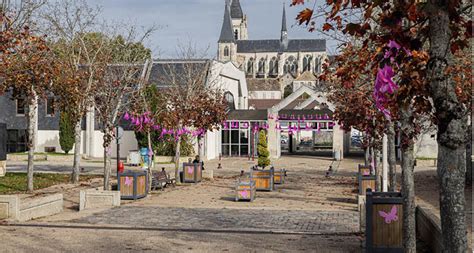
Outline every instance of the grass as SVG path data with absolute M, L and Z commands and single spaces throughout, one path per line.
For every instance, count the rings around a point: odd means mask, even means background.
M 40 155 L 57 156 L 71 156 L 74 154 L 70 153 L 68 154 L 56 152 L 47 153 L 43 152 L 35 152 L 34 155 Z M 26 155 L 24 156 L 28 155 L 28 152 L 19 152 L 17 153 L 9 153 L 12 155 Z
M 436 158 L 424 157 L 416 157 L 417 160 L 438 160 Z
M 27 173 L 6 173 L 5 177 L 0 177 L 0 194 L 8 194 L 25 193 L 27 189 Z M 65 183 L 70 183 L 71 174 L 62 174 L 40 173 L 34 173 L 34 190 L 46 188 L 55 185 Z M 98 176 L 85 175 L 80 177 L 80 181 L 85 181 L 96 177 Z

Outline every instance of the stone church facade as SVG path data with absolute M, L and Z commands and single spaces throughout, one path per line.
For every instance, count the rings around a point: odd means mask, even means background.
M 307 81 L 313 81 L 315 76 L 319 75 L 322 70 L 322 63 L 327 59 L 326 44 L 326 40 L 322 39 L 290 39 L 288 35 L 288 31 L 286 23 L 286 12 L 283 5 L 282 21 L 280 39 L 252 40 L 248 38 L 248 20 L 243 11 L 239 0 L 232 0 L 231 2 L 227 1 L 224 12 L 224 16 L 220 36 L 218 43 L 218 49 L 217 60 L 223 62 L 231 62 L 246 74 L 250 93 L 250 99 L 282 99 L 285 93 L 285 89 L 295 91 L 294 80 L 304 81 L 303 77 L 309 77 Z M 262 81 L 254 79 L 269 79 L 265 82 L 271 84 L 266 87 L 261 85 Z M 252 87 L 253 83 L 259 84 L 258 87 Z M 278 83 L 278 89 L 275 88 L 275 83 Z M 312 75 L 307 74 L 301 77 L 306 72 Z

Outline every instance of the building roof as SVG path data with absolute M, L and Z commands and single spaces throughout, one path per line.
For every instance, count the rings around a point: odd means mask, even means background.
M 274 78 L 247 78 L 247 87 L 249 91 L 280 91 L 280 83 L 278 79 Z
M 281 102 L 281 99 L 249 99 L 248 102 L 249 107 L 253 107 L 255 110 L 259 110 L 271 108 L 273 106 Z
M 282 101 L 284 99 L 249 99 L 248 102 L 249 106 L 250 106 L 257 110 L 267 109 L 272 107 L 276 105 Z M 307 100 L 305 99 L 298 99 L 293 101 L 287 106 L 283 109 L 290 110 L 295 109 L 296 107 L 305 101 Z M 301 109 L 314 109 L 319 103 L 316 101 L 311 102 L 309 105 Z
M 296 110 L 290 109 L 286 109 L 282 110 L 278 113 L 282 120 L 290 120 L 297 121 L 298 117 L 302 118 L 303 116 L 308 119 L 317 116 L 324 116 L 326 113 L 331 119 L 333 114 L 329 109 L 323 108 L 325 109 L 319 109 L 315 110 L 311 109 Z M 268 120 L 268 111 L 265 109 L 261 109 L 259 110 L 236 110 L 230 111 L 228 116 L 228 120 Z
M 287 48 L 281 47 L 281 40 L 237 40 L 237 53 L 248 53 L 271 52 L 278 52 L 282 51 L 287 52 L 321 52 L 326 51 L 326 40 L 322 39 L 289 39 Z
M 233 33 L 231 17 L 230 12 L 230 6 L 228 5 L 228 1 L 226 1 L 225 8 L 224 16 L 223 18 L 223 22 L 219 39 L 218 43 L 219 42 L 235 42 L 234 34 Z
M 298 78 L 294 79 L 297 81 L 317 81 L 317 79 L 315 75 L 310 71 L 305 71 L 305 72 L 301 74 Z
M 171 84 L 166 81 L 172 79 L 173 77 L 178 78 L 188 73 L 194 76 L 197 76 L 206 73 L 209 68 L 210 64 L 210 60 L 204 59 L 191 59 L 187 60 L 171 59 L 162 59 L 153 61 L 150 71 L 148 81 L 149 82 L 158 86 L 167 86 Z
M 231 10 L 230 15 L 231 13 L 231 18 L 235 19 L 239 19 L 243 18 L 243 13 L 240 2 L 239 0 L 232 0 L 232 3 L 230 8 Z
M 267 114 L 268 114 L 267 110 L 232 110 L 234 111 L 230 111 L 228 116 L 228 120 L 267 120 Z

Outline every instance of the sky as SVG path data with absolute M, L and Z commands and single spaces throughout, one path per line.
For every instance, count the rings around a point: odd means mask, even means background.
M 215 57 L 217 49 L 217 42 L 219 37 L 223 19 L 225 0 L 87 0 L 89 4 L 101 6 L 103 11 L 101 17 L 108 21 L 129 22 L 139 27 L 150 27 L 155 25 L 160 28 L 146 41 L 146 46 L 153 50 L 153 58 L 171 58 L 176 55 L 176 45 L 191 42 L 201 51 L 208 50 L 208 57 Z M 244 14 L 247 14 L 249 39 L 280 39 L 283 0 L 240 0 Z M 286 0 L 286 4 L 289 39 L 308 39 L 323 38 L 320 34 L 308 32 L 306 28 L 297 26 L 295 18 L 298 12 L 302 10 L 303 6 L 289 7 L 290 0 Z M 332 41 L 327 41 L 328 53 L 333 54 L 336 43 Z

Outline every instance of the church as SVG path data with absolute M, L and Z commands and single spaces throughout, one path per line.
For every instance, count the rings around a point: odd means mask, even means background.
M 315 85 L 317 81 L 316 76 L 322 72 L 322 65 L 328 57 L 326 51 L 326 39 L 290 39 L 288 34 L 285 5 L 283 5 L 280 39 L 250 40 L 248 34 L 248 20 L 243 11 L 239 0 L 232 0 L 230 4 L 226 1 L 223 21 L 218 44 L 217 60 L 221 62 L 231 62 L 246 74 L 249 93 L 249 105 L 262 109 L 262 100 L 280 100 L 299 88 L 301 84 Z

